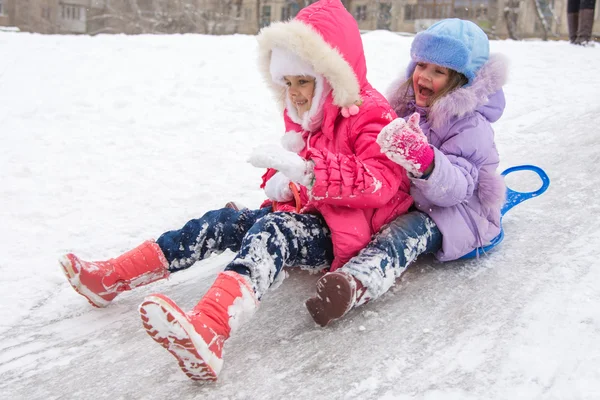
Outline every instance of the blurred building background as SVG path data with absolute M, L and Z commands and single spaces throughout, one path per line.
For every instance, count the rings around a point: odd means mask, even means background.
M 118 33 L 133 34 L 154 33 L 255 34 L 261 28 L 275 21 L 285 20 L 294 17 L 300 9 L 316 1 L 304 0 L 0 0 L 0 27 L 15 27 L 22 31 L 52 34 L 81 34 Z M 534 37 L 549 39 L 567 37 L 566 0 L 345 0 L 341 0 L 354 17 L 363 31 L 381 29 L 399 32 L 414 33 L 424 29 L 440 19 L 454 17 L 472 20 L 484 29 L 491 38 L 509 38 L 518 39 Z M 594 25 L 596 37 L 600 29 L 600 24 L 596 21 Z M 597 7 L 595 19 L 600 15 Z

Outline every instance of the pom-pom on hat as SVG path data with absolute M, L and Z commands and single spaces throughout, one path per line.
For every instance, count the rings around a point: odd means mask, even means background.
M 445 19 L 436 23 L 424 31 L 417 34 L 414 39 L 411 46 L 411 62 L 408 68 L 408 75 L 412 74 L 418 62 L 431 63 L 452 69 L 466 76 L 468 80 L 467 86 L 471 84 L 478 71 L 489 60 L 489 41 L 484 31 L 473 22 L 459 19 Z

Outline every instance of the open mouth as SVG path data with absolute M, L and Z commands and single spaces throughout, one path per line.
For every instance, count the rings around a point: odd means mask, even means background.
M 421 85 L 418 85 L 418 92 L 421 96 L 426 97 L 433 95 L 434 91 Z

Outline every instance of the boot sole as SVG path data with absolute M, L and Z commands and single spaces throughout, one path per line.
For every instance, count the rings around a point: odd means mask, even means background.
M 197 381 L 216 381 L 218 372 L 222 365 L 222 360 L 211 352 L 207 344 L 195 330 L 181 309 L 169 299 L 161 295 L 151 295 L 140 305 L 139 310 L 143 325 L 146 331 L 151 338 L 162 346 L 176 358 L 181 369 L 190 379 Z
M 352 284 L 345 277 L 335 274 L 323 276 L 317 283 L 317 296 L 309 299 L 304 303 L 314 321 L 319 325 L 324 327 L 334 320 L 340 318 L 350 310 L 353 302 Z
M 81 281 L 79 277 L 79 272 L 73 264 L 72 260 L 66 254 L 59 259 L 59 261 L 62 270 L 73 289 L 82 296 L 93 306 L 97 308 L 104 308 L 111 302 L 106 300 L 89 290 L 85 285 L 81 284 Z

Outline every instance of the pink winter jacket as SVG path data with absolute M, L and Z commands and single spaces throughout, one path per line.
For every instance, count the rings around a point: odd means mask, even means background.
M 335 257 L 330 270 L 336 270 L 367 245 L 373 235 L 384 225 L 407 211 L 412 203 L 409 193 L 410 183 L 405 171 L 381 153 L 375 139 L 383 127 L 396 117 L 387 100 L 368 83 L 366 76 L 366 65 L 360 33 L 355 21 L 338 0 L 322 0 L 303 9 L 293 21 L 272 24 L 258 35 L 260 56 L 266 78 L 272 79 L 268 68 L 271 49 L 277 46 L 294 52 L 327 81 L 333 90 L 322 100 L 322 120 L 319 126 L 301 121 L 285 108 L 284 113 L 286 135 L 301 136 L 304 146 L 297 154 L 314 162 L 315 181 L 310 192 L 305 188 L 301 188 L 302 212 L 316 212 L 322 215 L 331 231 Z M 345 118 L 341 112 L 342 107 L 347 107 L 360 103 L 359 113 Z M 294 203 L 277 204 L 277 210 L 290 211 L 294 209 Z M 272 87 L 279 99 L 286 89 L 274 83 Z M 270 170 L 263 176 L 263 185 L 274 174 L 275 170 Z

